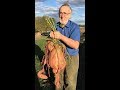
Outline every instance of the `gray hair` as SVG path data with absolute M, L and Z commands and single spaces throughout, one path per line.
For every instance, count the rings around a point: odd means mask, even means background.
M 64 3 L 59 9 L 59 13 L 60 12 L 61 7 L 66 6 L 70 8 L 70 9 L 72 13 L 72 9 L 68 3 Z

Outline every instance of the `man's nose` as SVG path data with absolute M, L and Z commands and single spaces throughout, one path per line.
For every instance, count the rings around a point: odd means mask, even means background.
M 66 15 L 63 13 L 62 12 L 61 17 L 64 17 Z

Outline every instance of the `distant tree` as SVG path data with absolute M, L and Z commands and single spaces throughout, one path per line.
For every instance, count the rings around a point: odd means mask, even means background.
M 47 16 L 42 16 L 44 17 L 36 17 L 35 20 L 35 32 L 39 31 L 42 32 L 46 31 L 51 30 L 51 28 L 48 24 L 46 20 L 46 18 L 51 18 Z M 55 19 L 53 17 L 52 19 L 55 21 Z

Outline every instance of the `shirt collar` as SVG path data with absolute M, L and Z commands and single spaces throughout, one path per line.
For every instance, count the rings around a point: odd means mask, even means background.
M 70 20 L 68 20 L 68 23 L 64 26 L 69 27 L 70 25 Z

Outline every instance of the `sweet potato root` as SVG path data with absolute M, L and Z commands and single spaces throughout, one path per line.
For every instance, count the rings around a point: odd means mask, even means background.
M 55 78 L 55 82 L 54 82 L 57 88 L 60 88 L 60 76 L 59 75 L 61 70 L 65 70 L 64 69 L 66 65 L 65 54 L 65 49 L 66 49 L 64 45 L 61 43 L 54 43 L 54 42 L 49 40 L 48 42 L 47 40 L 47 43 L 45 47 L 46 47 L 45 50 L 45 54 L 44 61 L 45 63 L 43 64 L 47 64 L 48 67 L 52 68 L 52 70 L 54 74 Z M 38 74 L 39 77 L 45 79 L 49 78 L 47 76 L 42 73 L 44 73 L 44 69 L 42 69 Z

